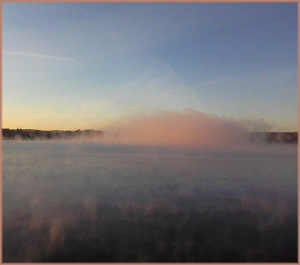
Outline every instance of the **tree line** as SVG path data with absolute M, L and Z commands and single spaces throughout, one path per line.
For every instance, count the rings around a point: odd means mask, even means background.
M 47 130 L 25 129 L 12 129 L 4 128 L 3 127 L 2 132 L 3 139 L 11 139 L 9 140 L 18 139 L 26 139 L 30 140 L 39 139 L 55 139 L 59 138 L 68 139 L 76 137 L 89 137 L 102 136 L 103 132 L 99 130 L 80 130 L 80 129 L 72 131 L 73 130 Z
M 249 138 L 251 142 L 264 141 L 268 143 L 276 143 L 293 144 L 297 144 L 298 140 L 298 132 L 252 132 L 254 133 L 249 133 Z
M 25 129 L 13 129 L 3 128 L 2 133 L 3 139 L 9 140 L 20 139 L 26 139 L 30 140 L 39 139 L 58 139 L 60 138 L 65 139 L 69 139 L 77 137 L 97 137 L 101 136 L 105 133 L 100 130 L 92 130 L 94 129 L 83 130 L 77 129 L 79 130 L 47 130 Z M 298 132 L 253 132 L 248 134 L 249 140 L 253 142 L 263 141 L 269 143 L 297 144 L 298 140 Z

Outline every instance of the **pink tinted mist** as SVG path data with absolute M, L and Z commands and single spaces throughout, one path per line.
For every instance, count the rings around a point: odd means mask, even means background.
M 242 124 L 233 120 L 221 118 L 215 115 L 211 115 L 189 109 L 182 112 L 165 111 L 150 115 L 144 114 L 134 116 L 130 116 L 119 120 L 104 130 L 111 134 L 112 141 L 115 141 L 130 144 L 156 145 L 171 146 L 178 146 L 199 148 L 199 147 L 216 149 L 220 148 L 233 146 L 245 143 L 246 137 L 246 130 Z

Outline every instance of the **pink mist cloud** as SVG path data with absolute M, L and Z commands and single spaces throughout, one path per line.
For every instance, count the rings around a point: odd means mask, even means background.
M 128 144 L 156 145 L 171 146 L 214 148 L 212 149 L 227 147 L 245 143 L 247 131 L 242 123 L 234 120 L 221 118 L 215 115 L 206 114 L 195 110 L 188 109 L 182 112 L 165 111 L 150 115 L 144 114 L 126 117 L 117 121 L 105 129 L 111 136 L 111 140 Z

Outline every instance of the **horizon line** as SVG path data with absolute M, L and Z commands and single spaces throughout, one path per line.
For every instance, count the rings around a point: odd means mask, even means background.
M 23 128 L 2 128 L 2 130 L 6 129 L 13 130 L 28 130 L 45 131 L 78 131 L 85 131 L 89 130 L 100 131 L 105 131 L 101 129 L 68 129 L 41 129 Z M 298 133 L 298 131 L 248 131 L 248 133 Z

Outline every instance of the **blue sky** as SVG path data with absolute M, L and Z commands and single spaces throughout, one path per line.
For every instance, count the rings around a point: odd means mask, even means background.
M 297 3 L 8 3 L 2 3 L 3 21 L 3 127 L 18 128 L 61 129 L 82 129 L 89 128 L 100 129 L 123 115 L 130 115 L 142 113 L 156 113 L 163 110 L 174 111 L 181 111 L 188 108 L 206 113 L 239 120 L 257 120 L 272 124 L 274 130 L 297 130 Z

